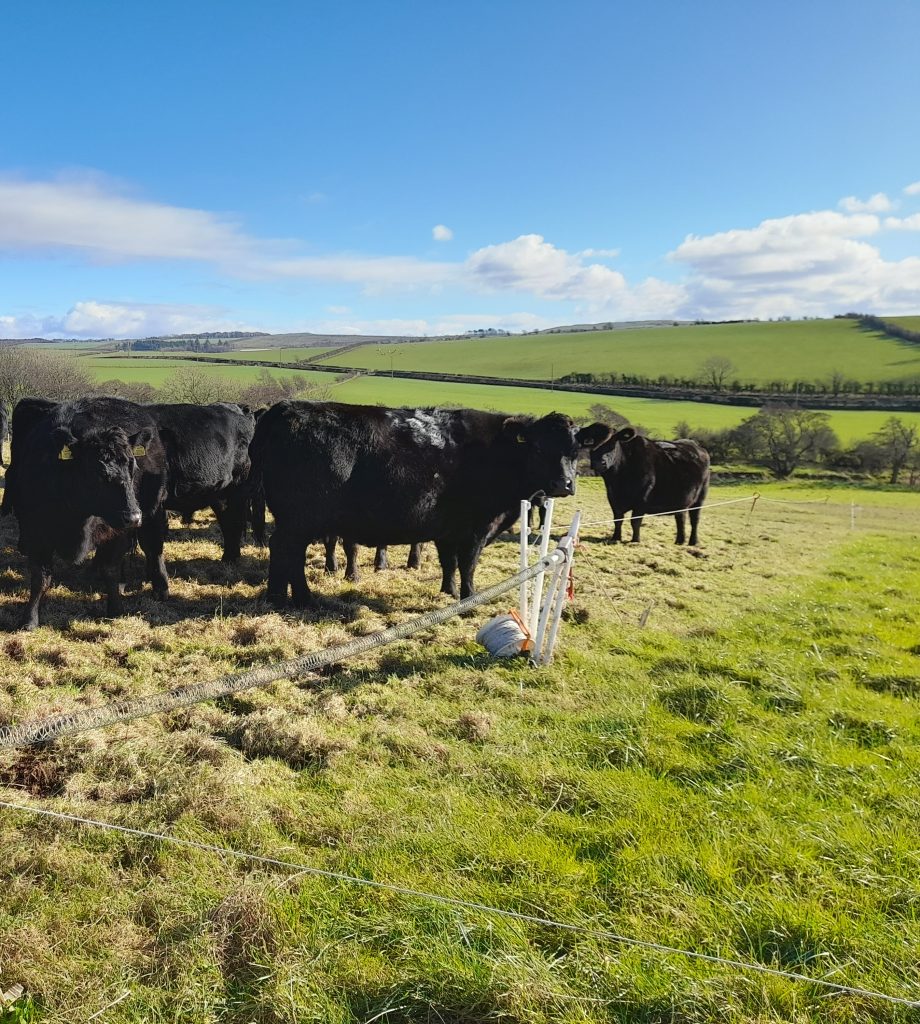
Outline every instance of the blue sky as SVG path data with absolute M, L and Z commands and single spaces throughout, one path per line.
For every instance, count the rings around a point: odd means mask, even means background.
M 0 9 L 0 41 L 7 98 L 0 108 L 0 336 L 112 337 L 214 329 L 433 334 L 493 326 L 519 330 L 582 321 L 831 315 L 853 309 L 883 314 L 920 313 L 920 69 L 920 6 L 911 0 L 776 2 L 478 2 L 238 2 L 78 3 L 12 0 Z

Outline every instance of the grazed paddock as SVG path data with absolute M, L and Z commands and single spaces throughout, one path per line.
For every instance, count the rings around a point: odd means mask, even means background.
M 560 526 L 577 504 L 587 519 L 576 564 L 576 599 L 553 667 L 491 662 L 472 640 L 478 623 L 503 605 L 324 674 L 69 739 L 45 749 L 0 753 L 0 797 L 176 835 L 904 995 L 920 997 L 920 874 L 916 822 L 920 788 L 920 504 L 914 496 L 831 492 L 828 504 L 737 504 L 703 514 L 699 550 L 674 547 L 672 520 L 647 521 L 641 546 L 609 546 L 610 515 L 599 480 L 584 480 L 575 499 L 557 504 Z M 18 982 L 27 992 L 0 1020 L 83 1021 L 127 993 L 100 1018 L 110 1022 L 627 1021 L 908 1021 L 912 1011 L 858 997 L 827 998 L 814 988 L 394 896 L 0 810 L 0 990 Z M 291 656 L 381 628 L 444 603 L 433 548 L 417 574 L 398 569 L 374 576 L 365 550 L 360 585 L 324 577 L 320 547 L 311 550 L 311 584 L 328 599 L 321 615 L 278 614 L 261 601 L 267 556 L 248 546 L 239 570 L 220 565 L 217 527 L 201 512 L 192 528 L 175 527 L 167 552 L 173 597 L 160 605 L 145 590 L 129 595 L 127 618 L 105 621 L 80 569 L 62 572 L 42 628 L 30 635 L 9 632 L 25 594 L 24 569 L 4 521 L 0 602 L 0 723 L 152 691 Z M 477 581 L 484 587 L 515 571 L 516 537 L 488 548 Z M 765 497 L 814 500 L 823 494 L 786 488 L 762 489 Z M 745 494 L 737 487 L 712 489 L 713 502 Z

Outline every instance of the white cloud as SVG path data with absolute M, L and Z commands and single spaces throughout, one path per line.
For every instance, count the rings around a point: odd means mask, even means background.
M 103 302 L 92 300 L 77 301 L 64 315 L 48 315 L 0 316 L 0 337 L 13 338 L 43 337 L 54 338 L 128 338 L 185 333 L 259 329 L 226 315 L 224 311 L 205 306 Z
M 449 241 L 453 239 L 453 231 L 448 227 L 439 223 L 432 230 L 433 239 L 437 241 Z
M 472 254 L 466 262 L 465 269 L 471 284 L 490 291 L 519 290 L 550 300 L 574 302 L 577 312 L 603 319 L 647 318 L 672 315 L 671 310 L 684 301 L 683 287 L 650 277 L 636 286 L 630 286 L 621 273 L 597 263 L 585 263 L 581 253 L 574 254 L 554 246 L 539 235 L 531 234 L 507 242 L 485 247 Z
M 204 260 L 227 266 L 250 263 L 270 244 L 247 237 L 235 222 L 206 211 L 172 206 L 131 197 L 93 178 L 30 182 L 0 178 L 0 248 L 11 250 L 76 250 L 99 262 L 141 259 Z
M 920 181 L 916 181 L 906 186 L 903 190 L 904 194 L 911 195 L 916 195 L 920 194 Z
M 839 207 L 849 213 L 876 213 L 889 211 L 894 208 L 892 201 L 883 193 L 879 192 L 873 195 L 867 200 L 860 200 L 853 196 L 846 197 L 840 200 Z
M 920 230 L 920 214 L 914 214 L 903 218 L 889 217 L 885 219 L 884 224 L 885 228 L 895 230 L 899 230 L 916 231 Z
M 763 221 L 756 228 L 735 230 L 701 237 L 689 236 L 669 257 L 689 268 L 687 299 L 680 312 L 683 317 L 723 318 L 828 315 L 854 309 L 895 313 L 920 308 L 920 259 L 912 257 L 894 262 L 884 260 L 876 247 L 860 239 L 877 234 L 883 227 L 876 215 L 862 213 L 849 216 L 832 211 L 822 211 Z

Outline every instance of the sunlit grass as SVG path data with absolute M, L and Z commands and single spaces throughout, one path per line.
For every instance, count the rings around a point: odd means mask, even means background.
M 673 520 L 650 520 L 640 546 L 609 546 L 610 514 L 598 480 L 585 480 L 556 516 L 563 526 L 577 504 L 587 521 L 576 560 L 576 598 L 553 666 L 491 661 L 472 639 L 478 624 L 513 599 L 324 674 L 67 739 L 45 749 L 0 754 L 1 796 L 403 885 L 915 997 L 919 996 L 920 888 L 916 819 L 920 788 L 920 502 L 916 497 L 795 485 L 758 487 L 763 496 L 818 504 L 739 503 L 704 512 L 699 550 L 675 547 Z M 730 1022 L 908 1021 L 909 1011 L 855 997 L 827 998 L 817 989 L 312 878 L 276 872 L 221 857 L 0 811 L 0 988 L 18 982 L 28 991 L 10 1020 L 83 1020 L 129 991 L 102 1019 L 112 1022 L 311 1021 Z M 0 723 L 158 690 L 335 644 L 441 605 L 438 565 L 430 545 L 420 572 L 371 573 L 371 551 L 362 552 L 363 581 L 355 586 L 322 574 L 320 548 L 311 550 L 309 579 L 329 601 L 323 617 L 276 613 L 263 604 L 265 554 L 247 546 L 240 570 L 221 567 L 215 527 L 202 512 L 191 529 L 176 528 L 167 550 L 174 596 L 164 605 L 135 590 L 123 620 L 100 620 L 99 597 L 81 589 L 82 571 L 63 571 L 37 633 L 0 635 L 6 671 L 0 698 Z M 9 630 L 25 594 L 24 567 L 4 521 L 5 570 L 0 577 L 0 625 Z M 516 537 L 486 549 L 479 586 L 505 578 L 517 565 Z M 751 493 L 739 485 L 712 490 L 713 502 Z M 851 501 L 873 511 L 853 521 Z

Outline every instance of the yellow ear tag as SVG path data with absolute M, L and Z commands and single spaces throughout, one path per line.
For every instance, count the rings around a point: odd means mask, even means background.
M 71 447 L 64 445 L 60 451 L 58 456 L 59 460 L 65 461 L 74 459 L 73 458 L 72 452 L 70 448 Z
M 139 445 L 135 445 L 132 450 L 133 457 L 141 457 L 146 456 L 147 450 L 145 446 Z
M 520 434 L 518 434 L 516 438 L 517 443 L 522 444 L 526 442 L 524 435 Z

